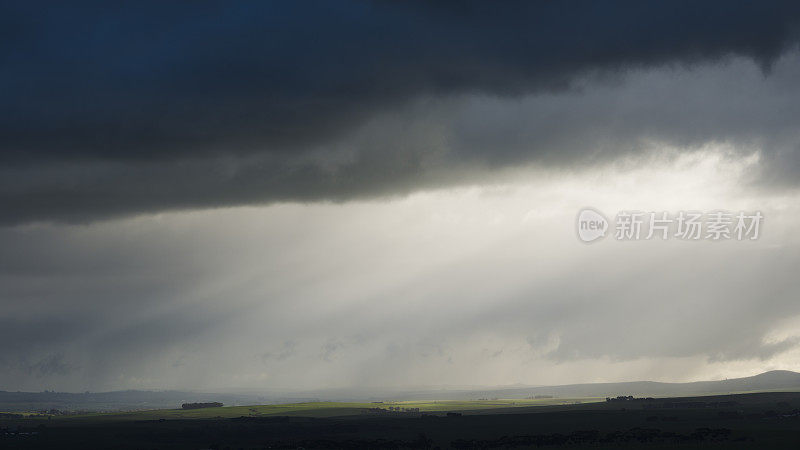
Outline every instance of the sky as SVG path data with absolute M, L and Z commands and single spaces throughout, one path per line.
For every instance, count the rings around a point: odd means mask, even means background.
M 199 2 L 195 3 L 7 2 L 0 9 L 0 334 L 0 390 L 232 389 L 309 391 L 325 389 L 532 385 L 638 380 L 687 381 L 745 376 L 773 369 L 800 370 L 800 305 L 796 272 L 800 256 L 800 6 L 793 2 L 507 2 L 335 2 Z M 758 239 L 615 239 L 615 219 L 619 212 L 727 211 L 763 214 Z M 579 240 L 575 217 L 587 206 L 603 214 L 611 225 L 606 237 L 590 243 Z

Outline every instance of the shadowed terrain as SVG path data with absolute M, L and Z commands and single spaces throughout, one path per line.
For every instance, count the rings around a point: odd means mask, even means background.
M 676 397 L 642 397 L 631 394 L 608 398 L 542 398 L 459 401 L 453 400 L 362 402 L 312 402 L 276 405 L 219 407 L 64 415 L 5 413 L 0 417 L 1 445 L 8 448 L 386 448 L 641 448 L 796 448 L 800 443 L 800 392 L 755 392 L 751 393 Z M 712 383 L 749 388 L 742 379 L 765 385 L 790 380 L 798 374 L 788 372 L 772 372 L 754 377 Z M 689 383 L 693 388 L 704 384 Z M 619 383 L 636 386 L 640 383 Z
M 590 401 L 623 395 L 645 396 L 682 396 L 741 393 L 755 391 L 800 391 L 800 373 L 778 370 L 764 373 L 755 376 L 723 380 L 682 383 L 666 383 L 647 381 L 630 382 L 577 384 L 556 386 L 538 386 L 509 388 L 401 390 L 391 391 L 343 389 L 296 392 L 236 393 L 217 393 L 182 391 L 137 391 L 133 390 L 95 393 L 31 392 L 10 392 L 0 391 L 0 411 L 15 412 L 48 411 L 53 409 L 68 412 L 111 412 L 178 408 L 185 402 L 217 401 L 229 406 L 260 405 L 283 405 L 291 403 L 311 403 L 325 401 L 356 403 L 369 403 L 375 401 L 399 400 L 431 403 L 432 399 L 466 402 L 493 399 L 517 399 L 518 407 L 533 399 L 540 403 L 552 398 L 551 403 L 572 403 L 576 401 Z M 486 407 L 487 402 L 480 403 Z

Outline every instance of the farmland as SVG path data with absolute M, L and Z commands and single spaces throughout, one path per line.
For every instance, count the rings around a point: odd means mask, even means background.
M 399 416 L 404 414 L 403 410 L 418 408 L 420 413 L 428 413 L 466 411 L 475 411 L 498 409 L 544 406 L 578 404 L 605 401 L 601 398 L 589 397 L 588 398 L 548 399 L 507 399 L 460 401 L 453 400 L 364 402 L 313 402 L 267 405 L 217 407 L 189 410 L 179 409 L 148 410 L 119 413 L 97 413 L 59 417 L 58 420 L 82 421 L 126 421 L 172 419 L 203 419 L 270 416 L 334 417 L 365 414 L 380 408 L 387 414 L 391 413 L 389 407 L 400 408 Z
M 598 398 L 452 401 L 423 401 L 367 403 L 314 402 L 272 405 L 221 407 L 186 410 L 168 409 L 122 413 L 57 416 L 34 416 L 0 419 L 0 426 L 3 430 L 0 446 L 19 448 L 167 448 L 171 449 L 210 448 L 472 448 L 734 448 L 796 448 L 800 440 L 800 392 L 764 392 L 760 393 L 694 397 L 639 398 L 628 396 L 612 401 Z

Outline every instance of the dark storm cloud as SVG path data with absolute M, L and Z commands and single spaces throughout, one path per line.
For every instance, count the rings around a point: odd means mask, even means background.
M 75 368 L 64 362 L 64 357 L 60 354 L 51 354 L 37 361 L 33 362 L 24 361 L 22 364 L 24 370 L 31 375 L 42 377 L 52 375 L 66 375 L 72 372 Z
M 403 110 L 415 99 L 484 95 L 508 98 L 570 91 L 577 76 L 607 76 L 634 69 L 709 62 L 732 56 L 751 58 L 767 73 L 777 57 L 797 43 L 800 8 L 796 3 L 632 2 L 505 3 L 481 2 L 424 3 L 420 2 L 286 2 L 190 3 L 139 2 L 120 6 L 101 3 L 20 3 L 0 10 L 0 81 L 4 87 L 0 113 L 0 222 L 14 223 L 40 219 L 85 220 L 100 216 L 188 207 L 218 206 L 280 200 L 346 199 L 364 195 L 381 195 L 444 182 L 449 175 L 430 168 L 430 138 L 396 130 L 386 138 L 352 144 L 348 139 L 377 116 Z M 511 164 L 561 150 L 545 138 L 542 144 L 497 153 L 505 141 L 496 139 L 480 147 L 480 137 L 442 157 L 441 166 L 467 159 L 479 165 Z M 725 138 L 731 123 L 706 131 L 713 139 Z M 595 124 L 572 123 L 578 134 Z M 652 123 L 643 123 L 639 134 L 647 135 Z M 555 130 L 555 141 L 572 132 Z M 779 150 L 795 154 L 792 145 Z
M 65 389 L 74 391 L 136 388 L 309 387 L 513 382 L 544 383 L 536 377 L 570 366 L 576 374 L 595 373 L 612 380 L 615 366 L 650 361 L 667 369 L 658 376 L 683 380 L 689 372 L 669 361 L 692 360 L 690 368 L 738 363 L 763 371 L 764 364 L 791 364 L 798 348 L 796 321 L 800 313 L 794 269 L 800 262 L 796 234 L 797 202 L 793 199 L 753 199 L 767 218 L 763 238 L 753 242 L 605 242 L 590 247 L 576 241 L 572 227 L 574 198 L 594 198 L 603 186 L 572 187 L 559 184 L 538 195 L 530 191 L 474 194 L 473 201 L 454 191 L 417 196 L 402 202 L 231 209 L 98 222 L 85 226 L 54 224 L 0 228 L 0 340 L 9 344 L 0 358 L 0 381 L 7 390 Z M 531 208 L 554 209 L 554 204 L 566 212 L 517 220 Z M 626 202 L 631 201 L 626 183 L 618 189 Z M 554 192 L 576 190 L 580 192 L 562 198 Z M 628 372 L 626 379 L 643 377 L 642 372 Z M 717 198 L 723 205 L 732 200 L 726 195 Z

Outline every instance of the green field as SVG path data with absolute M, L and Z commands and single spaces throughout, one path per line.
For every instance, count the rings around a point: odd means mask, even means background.
M 795 392 L 636 399 L 608 402 L 601 398 L 520 399 L 464 401 L 404 401 L 377 403 L 316 402 L 275 405 L 241 406 L 186 410 L 148 410 L 120 413 L 15 417 L 0 418 L 0 447 L 40 449 L 61 448 L 166 449 L 229 448 L 255 449 L 266 448 L 290 449 L 305 448 L 412 448 L 416 449 L 529 448 L 707 448 L 711 449 L 800 448 L 800 394 Z M 388 407 L 419 408 L 420 413 L 388 412 Z M 461 410 L 462 415 L 444 414 Z M 381 412 L 369 412 L 380 407 Z
M 389 407 L 412 408 L 419 408 L 420 412 L 433 413 L 441 412 L 472 411 L 507 408 L 562 405 L 598 402 L 604 401 L 604 398 L 590 397 L 586 398 L 521 399 L 476 400 L 472 401 L 399 401 L 375 403 L 341 402 L 313 402 L 267 405 L 218 407 L 198 409 L 166 409 L 135 411 L 119 413 L 101 413 L 67 416 L 53 416 L 53 419 L 66 420 L 80 420 L 84 419 L 113 421 L 123 420 L 193 419 L 274 416 L 333 417 L 365 414 L 374 408 L 388 409 Z M 400 415 L 405 413 L 393 413 Z

